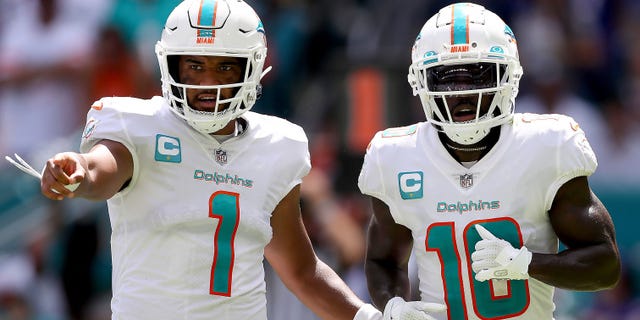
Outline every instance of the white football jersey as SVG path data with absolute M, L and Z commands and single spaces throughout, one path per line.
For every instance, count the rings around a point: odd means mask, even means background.
M 378 198 L 387 204 L 395 221 L 411 230 L 413 238 L 413 252 L 418 266 L 419 286 L 422 301 L 444 303 L 448 306 L 447 313 L 433 315 L 438 319 L 553 319 L 553 299 L 554 288 L 532 278 L 524 280 L 476 282 L 471 266 L 471 254 L 480 238 L 473 225 L 481 224 L 495 235 L 508 241 L 517 249 L 523 245 L 533 252 L 554 253 L 558 252 L 559 242 L 549 221 L 548 212 L 558 188 L 573 177 L 592 175 L 597 165 L 596 158 L 583 132 L 572 118 L 557 115 L 515 114 L 512 125 L 503 125 L 498 143 L 480 160 L 468 169 L 452 158 L 440 141 L 435 128 L 430 123 L 421 123 L 406 127 L 389 129 L 377 133 L 368 147 L 358 184 L 362 193 Z
M 279 118 L 248 112 L 243 115 L 248 125 L 243 133 L 222 143 L 193 129 L 171 111 L 163 98 L 155 97 L 149 100 L 129 98 L 105 98 L 95 103 L 89 112 L 80 150 L 85 152 L 102 139 L 117 141 L 126 146 L 133 156 L 134 170 L 132 180 L 124 189 L 107 201 L 112 231 L 111 239 L 113 296 L 111 305 L 114 319 L 267 319 L 263 259 L 264 248 L 273 236 L 270 221 L 272 211 L 281 200 L 311 170 L 307 138 L 301 127 Z

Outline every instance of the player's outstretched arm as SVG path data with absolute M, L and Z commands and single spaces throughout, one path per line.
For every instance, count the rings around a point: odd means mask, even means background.
M 265 249 L 265 256 L 285 285 L 308 307 L 322 319 L 351 320 L 358 314 L 357 320 L 381 320 L 381 313 L 372 306 L 363 303 L 333 270 L 316 256 L 302 221 L 300 207 L 300 186 L 298 185 L 291 190 L 288 195 L 283 198 L 272 214 L 271 222 L 273 233 L 272 239 Z
M 615 231 L 613 222 L 607 210 L 590 188 L 586 177 L 577 177 L 567 182 L 558 190 L 549 213 L 551 223 L 556 233 L 567 249 L 557 254 L 538 254 L 534 253 L 529 268 L 530 276 L 553 286 L 571 290 L 591 291 L 605 289 L 615 286 L 620 277 L 621 262 L 615 238 Z
M 44 196 L 54 200 L 61 200 L 65 198 L 81 197 L 93 200 L 104 200 L 108 199 L 118 192 L 131 178 L 133 173 L 133 163 L 132 156 L 128 149 L 120 143 L 108 140 L 103 140 L 98 143 L 87 153 L 64 152 L 55 155 L 46 162 L 41 181 L 41 191 Z M 69 190 L 64 185 L 79 183 L 78 188 L 73 191 Z

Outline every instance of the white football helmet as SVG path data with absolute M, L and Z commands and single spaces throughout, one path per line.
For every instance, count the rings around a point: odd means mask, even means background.
M 515 37 L 512 31 L 499 16 L 481 6 L 470 3 L 456 3 L 443 8 L 426 22 L 418 35 L 412 50 L 412 63 L 409 68 L 408 80 L 413 90 L 413 95 L 419 95 L 427 120 L 441 130 L 456 143 L 467 145 L 476 143 L 485 137 L 493 127 L 509 122 L 513 116 L 515 99 L 523 72 L 520 64 Z M 474 95 L 478 97 L 475 118 L 467 121 L 455 122 L 447 104 L 447 97 L 465 96 Z M 481 100 L 494 95 L 487 114 L 480 113 Z M 463 72 L 469 78 L 463 83 L 456 83 L 456 72 Z
M 155 50 L 160 66 L 163 96 L 167 99 L 175 113 L 186 121 L 195 129 L 206 134 L 214 133 L 222 128 L 230 121 L 251 109 L 261 92 L 260 80 L 265 73 L 263 67 L 267 53 L 265 32 L 261 20 L 252 8 L 242 0 L 185 0 L 174 9 L 167 19 L 161 38 L 157 43 Z M 238 83 L 206 86 L 200 85 L 189 85 L 180 83 L 177 73 L 177 57 L 181 55 L 194 55 L 221 56 L 245 58 L 247 63 L 244 69 L 244 79 Z M 188 105 L 186 89 L 207 89 L 218 93 L 218 100 L 214 111 L 198 111 Z M 220 94 L 222 88 L 232 88 L 237 91 L 234 97 L 223 100 Z

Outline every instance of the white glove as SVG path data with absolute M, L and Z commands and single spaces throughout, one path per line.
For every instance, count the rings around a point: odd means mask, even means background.
M 14 153 L 16 160 L 8 156 L 5 156 L 5 159 L 12 164 L 22 171 L 42 181 L 42 176 L 46 168 L 46 164 L 40 172 L 38 172 L 30 165 L 16 153 Z M 77 189 L 80 183 L 76 183 L 72 184 L 66 185 L 64 187 L 73 192 Z M 58 193 L 57 191 L 52 189 L 53 192 Z
M 437 313 L 445 311 L 447 308 L 445 304 L 429 303 L 421 301 L 412 301 L 408 302 L 400 297 L 394 297 L 387 302 L 383 314 L 383 320 L 436 320 L 428 313 Z
M 381 320 L 382 318 L 382 313 L 376 308 L 373 305 L 369 304 L 363 304 L 359 309 L 353 319 L 354 320 Z
M 472 269 L 476 273 L 475 279 L 482 282 L 491 279 L 499 279 L 522 280 L 529 279 L 528 270 L 532 257 L 532 253 L 524 246 L 517 250 L 508 242 L 495 236 L 486 229 L 477 223 L 475 226 L 482 240 L 476 243 L 475 250 L 472 255 Z

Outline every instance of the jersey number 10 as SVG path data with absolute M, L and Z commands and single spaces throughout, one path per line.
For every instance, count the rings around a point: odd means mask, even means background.
M 482 319 L 500 319 L 520 315 L 526 311 L 530 303 L 528 280 L 496 280 L 481 282 L 475 280 L 474 273 L 470 267 L 472 262 L 470 258 L 471 253 L 475 251 L 475 245 L 481 238 L 473 225 L 480 223 L 495 235 L 509 242 L 516 248 L 520 248 L 522 244 L 519 226 L 516 221 L 508 218 L 477 221 L 468 224 L 463 230 L 464 248 L 467 269 L 463 270 L 456 239 L 454 222 L 448 222 L 432 224 L 428 228 L 425 242 L 426 250 L 437 254 L 442 267 L 441 273 L 443 281 L 444 293 L 450 319 L 467 319 L 465 310 L 468 310 L 462 280 L 465 272 L 470 280 L 473 308 L 476 315 Z M 498 290 L 498 286 L 507 287 Z M 500 295 L 495 293 L 501 291 Z

